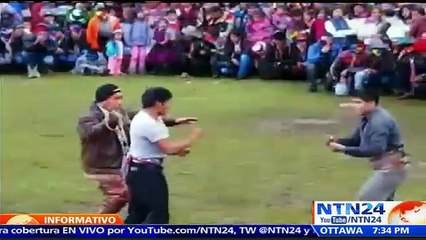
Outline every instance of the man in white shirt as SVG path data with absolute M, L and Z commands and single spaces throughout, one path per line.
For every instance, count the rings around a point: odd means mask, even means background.
M 131 142 L 129 152 L 129 169 L 126 181 L 130 192 L 130 198 L 128 210 L 128 216 L 125 221 L 126 224 L 139 224 L 143 223 L 158 224 L 169 224 L 168 189 L 167 182 L 163 173 L 163 169 L 162 165 L 164 158 L 168 155 L 175 155 L 184 156 L 189 153 L 189 148 L 200 136 L 202 131 L 198 128 L 194 128 L 191 133 L 186 139 L 174 141 L 170 140 L 169 132 L 162 118 L 167 115 L 169 107 L 169 102 L 172 98 L 172 93 L 167 89 L 160 87 L 146 89 L 142 96 L 142 101 L 143 109 L 136 114 L 131 123 L 130 130 L 130 136 Z

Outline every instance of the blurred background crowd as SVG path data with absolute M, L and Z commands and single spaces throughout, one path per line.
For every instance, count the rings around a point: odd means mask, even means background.
M 243 79 L 255 76 L 265 80 L 306 80 L 309 92 L 317 92 L 320 85 L 337 95 L 350 95 L 367 88 L 374 88 L 385 94 L 393 94 L 402 99 L 426 96 L 426 20 L 424 3 L 237 3 L 167 3 L 154 1 L 143 3 L 104 2 L 22 2 L 0 3 L 0 70 L 2 74 L 26 70 L 29 78 L 37 78 L 52 71 L 86 75 L 117 76 L 124 74 L 151 74 L 205 77 Z

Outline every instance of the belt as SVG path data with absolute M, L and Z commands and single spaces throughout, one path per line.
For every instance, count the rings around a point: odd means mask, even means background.
M 408 165 L 410 165 L 410 160 L 409 156 L 405 153 L 403 149 L 399 149 L 397 150 L 388 152 L 383 156 L 379 158 L 372 158 L 371 161 L 374 170 L 380 170 L 399 169 L 403 169 Z
M 129 162 L 135 163 L 138 164 L 150 164 L 158 166 L 162 166 L 163 158 L 136 158 L 132 156 L 128 156 Z

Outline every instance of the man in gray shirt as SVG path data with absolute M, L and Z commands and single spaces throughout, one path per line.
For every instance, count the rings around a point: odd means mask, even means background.
M 393 116 L 387 111 L 378 105 L 379 101 L 379 95 L 375 92 L 366 92 L 360 94 L 359 98 L 354 99 L 356 107 L 362 117 L 359 125 L 351 136 L 347 138 L 334 139 L 334 137 L 330 137 L 328 144 L 329 148 L 335 152 L 340 152 L 353 157 L 362 158 L 370 158 L 374 170 L 372 175 L 362 187 L 359 193 L 359 200 L 364 201 L 392 201 L 397 188 L 405 178 L 408 161 L 404 151 L 404 146 L 399 126 Z

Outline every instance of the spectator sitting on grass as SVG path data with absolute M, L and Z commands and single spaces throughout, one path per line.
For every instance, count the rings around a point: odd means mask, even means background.
M 84 52 L 88 50 L 88 46 L 86 42 L 86 34 L 84 29 L 79 25 L 71 25 L 66 33 L 62 42 L 60 46 L 63 51 L 63 54 L 60 54 L 59 59 L 66 66 L 66 70 L 69 70 L 73 68 L 78 58 L 84 54 Z
M 302 61 L 302 57 L 300 51 L 295 44 L 289 44 L 286 37 L 286 33 L 281 31 L 274 33 L 272 43 L 267 44 L 265 57 L 259 61 L 258 71 L 261 79 L 296 79 L 301 76 L 299 76 L 303 66 Z
M 325 35 L 320 40 L 313 44 L 308 48 L 307 60 L 305 64 L 306 69 L 307 79 L 310 85 L 309 90 L 311 92 L 317 92 L 317 80 L 324 78 L 329 69 L 330 69 L 331 65 L 340 52 L 339 46 L 333 44 L 333 38 L 330 34 Z
M 226 76 L 230 76 L 234 77 L 235 76 L 239 79 L 243 79 L 247 77 L 251 68 L 251 64 L 250 49 L 242 34 L 239 31 L 235 30 L 230 33 L 230 34 L 225 45 L 225 51 L 224 56 L 226 60 L 217 66 L 218 69 L 221 75 Z
M 189 51 L 186 57 L 183 62 L 183 68 L 185 72 L 192 76 L 211 76 L 211 68 L 214 64 L 211 67 L 211 59 L 213 55 L 217 54 L 213 51 L 216 47 L 211 43 L 203 39 L 203 35 L 201 31 L 190 27 L 186 27 L 184 32 L 183 32 L 189 44 Z M 182 77 L 185 77 L 185 74 L 182 74 Z
M 333 63 L 330 68 L 330 72 L 332 79 L 332 83 L 328 85 L 333 85 L 339 82 L 343 82 L 348 85 L 348 89 L 352 90 L 350 87 L 354 76 L 356 73 L 361 71 L 366 68 L 367 59 L 368 55 L 366 51 L 366 47 L 363 43 L 359 43 L 351 46 L 349 50 L 344 51 L 340 53 Z
M 41 76 L 40 72 L 47 72 L 47 66 L 51 67 L 54 63 L 54 59 L 53 55 L 56 53 L 57 47 L 55 40 L 50 38 L 47 30 L 47 26 L 43 24 L 39 24 L 34 28 L 34 33 L 28 32 L 24 34 L 23 39 L 24 45 L 24 49 L 26 53 L 27 58 L 27 62 L 28 78 L 38 78 Z

